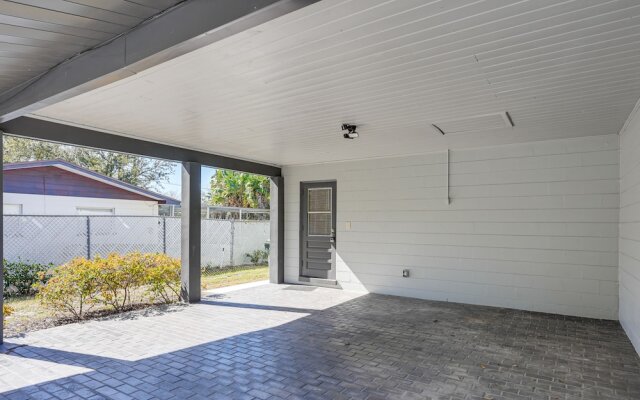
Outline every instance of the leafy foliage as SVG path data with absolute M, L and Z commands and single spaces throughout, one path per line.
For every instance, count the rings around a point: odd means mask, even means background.
M 210 204 L 215 205 L 233 207 L 256 208 L 269 208 L 269 201 L 270 181 L 268 177 L 240 172 L 225 170 L 218 170 L 211 178 L 210 186 L 211 190 Z
M 3 141 L 4 145 L 3 151 L 4 163 L 40 160 L 62 160 L 73 163 L 91 170 L 128 183 L 148 189 L 152 188 L 159 183 L 166 182 L 171 174 L 173 167 L 171 162 L 124 154 L 65 145 L 15 137 L 4 137 Z
M 36 288 L 38 292 L 36 296 L 43 306 L 51 308 L 57 312 L 68 312 L 77 319 L 83 319 L 86 312 L 90 310 L 98 303 L 99 283 L 100 268 L 98 263 L 84 258 L 77 258 L 72 260 L 68 263 L 53 269 L 50 278 L 46 284 L 36 284 Z
M 11 315 L 14 311 L 14 309 L 10 306 L 6 304 L 3 304 L 3 317 L 6 317 Z
M 145 266 L 140 253 L 133 253 L 123 256 L 113 253 L 104 258 L 96 257 L 93 261 L 99 269 L 98 280 L 98 289 L 100 293 L 100 300 L 104 303 L 109 305 L 117 312 L 123 311 L 131 306 L 132 302 L 132 290 L 140 287 L 144 284 L 146 271 Z
M 81 319 L 96 305 L 107 307 L 119 312 L 131 309 L 134 305 L 148 300 L 153 302 L 160 301 L 167 303 L 177 301 L 180 293 L 180 261 L 163 254 L 146 254 L 136 252 L 123 255 L 114 253 L 104 257 L 97 257 L 92 260 L 77 258 L 68 263 L 53 269 L 49 281 L 45 284 L 36 284 L 38 292 L 36 296 L 43 305 L 57 311 L 70 314 L 77 319 Z
M 251 263 L 255 265 L 262 264 L 268 262 L 269 254 L 269 252 L 265 250 L 258 249 L 250 253 L 246 253 L 246 257 L 250 260 Z
M 181 285 L 180 270 L 180 260 L 168 256 L 164 254 L 145 254 L 146 271 L 145 282 L 147 286 L 147 292 L 155 302 L 159 300 L 165 303 L 170 303 L 176 301 L 180 296 Z
M 19 295 L 29 295 L 34 293 L 34 285 L 39 282 L 44 283 L 49 276 L 45 273 L 54 266 L 51 264 L 47 265 L 35 263 L 15 262 L 9 262 L 3 259 L 4 269 L 3 267 L 4 286 L 3 291 L 5 296 L 9 297 Z

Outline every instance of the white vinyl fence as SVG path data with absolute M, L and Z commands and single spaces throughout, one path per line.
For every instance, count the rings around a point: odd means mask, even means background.
M 180 218 L 172 217 L 136 216 L 48 216 L 6 215 L 2 218 L 4 222 L 4 258 L 10 261 L 17 261 L 61 264 L 79 256 L 92 258 L 97 255 L 106 255 L 113 252 L 124 253 L 135 251 L 165 253 L 174 257 L 180 257 L 181 234 L 180 229 Z M 244 221 L 206 219 L 202 221 L 202 265 L 219 266 L 240 265 L 248 263 L 246 254 L 259 249 L 264 250 L 270 234 L 269 221 Z

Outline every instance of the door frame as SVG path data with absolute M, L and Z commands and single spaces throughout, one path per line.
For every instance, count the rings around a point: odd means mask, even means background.
M 336 263 L 337 245 L 337 179 L 329 180 L 307 181 L 301 181 L 299 194 L 300 208 L 299 234 L 298 238 L 299 242 L 299 281 L 307 283 L 316 284 L 320 286 L 326 285 L 335 287 L 337 285 L 336 276 L 336 271 L 337 267 Z M 334 230 L 334 236 L 331 268 L 327 279 L 305 276 L 303 272 L 304 240 L 305 231 L 304 224 L 307 218 L 306 212 L 307 206 L 303 201 L 306 188 L 321 188 L 323 187 L 331 187 L 332 191 L 332 226 Z

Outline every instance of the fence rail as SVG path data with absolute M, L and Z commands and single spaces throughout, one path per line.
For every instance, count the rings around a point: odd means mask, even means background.
M 247 208 L 220 206 L 205 206 L 201 208 L 201 214 L 203 219 L 243 220 L 258 220 L 265 221 L 270 219 L 270 209 Z M 159 205 L 159 215 L 169 217 L 179 217 L 181 214 L 181 207 L 178 205 Z
M 181 218 L 171 217 L 143 216 L 47 216 L 25 215 L 4 215 L 3 219 L 4 223 L 4 257 L 9 261 L 18 261 L 61 264 L 79 256 L 90 258 L 111 253 L 125 253 L 133 251 L 166 253 L 171 256 L 180 257 L 181 235 Z M 233 220 L 205 219 L 202 223 L 202 265 L 220 266 L 237 265 L 247 263 L 246 254 L 258 249 L 264 249 L 264 245 L 269 239 L 269 221 L 237 221 Z

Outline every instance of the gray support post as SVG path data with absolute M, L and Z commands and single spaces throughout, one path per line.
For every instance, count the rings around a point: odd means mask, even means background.
M 284 192 L 284 177 L 280 176 L 271 177 L 270 194 L 270 243 L 269 266 L 269 282 L 279 284 L 284 283 Z
M 200 301 L 201 297 L 201 164 L 193 162 L 182 162 L 182 168 L 181 225 L 181 272 L 182 288 L 181 292 L 183 301 L 191 303 Z
M 4 273 L 3 268 L 4 268 L 3 255 L 3 231 L 4 227 L 3 206 L 3 190 L 0 190 L 0 218 L 2 218 L 2 222 L 0 222 L 0 346 L 3 342 L 4 332 L 4 328 L 3 324 L 4 316 L 3 306 L 4 286 L 3 277 Z M 3 165 L 2 159 L 3 151 L 3 136 L 0 130 L 0 165 Z M 0 188 L 3 188 L 3 171 L 4 170 L 0 169 Z

